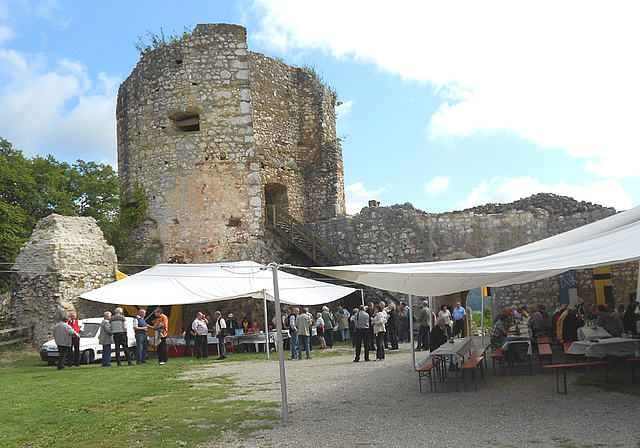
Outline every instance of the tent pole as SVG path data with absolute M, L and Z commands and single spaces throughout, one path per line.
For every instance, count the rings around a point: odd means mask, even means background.
M 412 297 L 414 297 L 410 294 L 408 295 L 409 309 L 409 325 L 410 339 L 412 359 L 412 370 L 415 370 L 415 351 L 413 335 L 413 320 L 412 301 Z
M 270 359 L 269 348 L 269 340 L 268 321 L 267 302 L 266 295 L 266 291 L 264 288 L 262 291 L 264 307 L 265 332 L 266 340 L 266 351 L 267 359 Z
M 481 347 L 484 347 L 484 316 L 485 300 L 485 296 L 484 291 L 485 293 L 485 287 L 480 287 L 481 293 Z
M 636 298 L 636 302 L 640 300 L 640 260 L 639 262 L 638 277 L 637 281 Z
M 282 406 L 283 420 L 288 422 L 289 414 L 287 401 L 286 380 L 283 344 L 283 337 L 282 322 L 280 308 L 280 301 L 277 270 L 278 272 L 279 265 L 275 263 L 269 263 L 268 268 L 272 270 L 274 287 L 274 298 L 276 318 L 277 341 L 276 341 L 279 359 L 280 378 L 282 399 Z
M 360 289 L 361 297 L 362 304 L 364 307 L 365 303 L 364 294 L 363 289 Z
M 433 306 L 433 297 L 431 296 L 429 296 L 429 307 L 430 313 L 434 313 L 435 314 Z M 430 333 L 433 329 L 433 319 L 431 314 L 429 317 L 429 323 Z

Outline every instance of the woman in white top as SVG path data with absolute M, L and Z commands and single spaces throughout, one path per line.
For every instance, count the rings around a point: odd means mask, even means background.
M 373 318 L 373 322 L 374 326 L 373 328 L 376 340 L 376 344 L 377 352 L 376 361 L 381 361 L 385 359 L 384 342 L 384 338 L 386 331 L 385 325 L 387 320 L 385 313 L 381 309 L 380 304 L 375 306 L 376 313 Z
M 317 318 L 315 322 L 317 334 L 318 341 L 319 341 L 321 345 L 320 349 L 325 349 L 327 348 L 325 339 L 324 334 L 324 330 L 325 324 L 320 312 L 319 311 L 316 315 Z
M 447 305 L 443 304 L 440 311 L 439 310 L 438 316 L 443 318 L 445 322 L 445 329 L 448 337 L 451 337 L 451 314 L 449 310 L 448 309 Z

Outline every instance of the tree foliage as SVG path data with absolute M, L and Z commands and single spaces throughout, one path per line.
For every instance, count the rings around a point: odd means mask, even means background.
M 53 156 L 26 158 L 20 150 L 14 149 L 10 143 L 0 137 L 0 271 L 6 271 L 15 260 L 23 243 L 28 239 L 38 220 L 52 213 L 56 213 L 69 216 L 92 216 L 104 230 L 116 226 L 119 202 L 118 177 L 114 170 L 108 165 L 78 160 L 73 165 L 57 161 Z M 8 290 L 10 278 L 6 272 L 0 274 L 0 292 Z

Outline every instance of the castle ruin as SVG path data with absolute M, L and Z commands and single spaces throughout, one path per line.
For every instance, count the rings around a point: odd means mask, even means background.
M 132 232 L 130 245 L 135 258 L 149 252 L 157 262 L 202 263 L 248 259 L 260 262 L 278 261 L 301 265 L 317 264 L 283 242 L 268 228 L 265 210 L 272 204 L 285 210 L 337 251 L 345 264 L 421 262 L 486 256 L 546 238 L 613 215 L 616 210 L 551 194 L 540 194 L 508 204 L 489 204 L 467 210 L 435 214 L 423 212 L 408 204 L 381 207 L 374 200 L 357 215 L 346 216 L 341 148 L 336 137 L 335 94 L 315 78 L 312 71 L 296 68 L 247 49 L 245 28 L 234 25 L 197 25 L 191 37 L 180 43 L 160 47 L 143 56 L 131 75 L 119 87 L 117 113 L 119 175 L 126 204 L 133 206 L 141 193 L 148 202 L 145 222 Z M 72 309 L 84 316 L 101 316 L 103 306 L 78 299 L 78 294 L 113 281 L 117 261 L 113 247 L 108 246 L 93 219 L 53 215 L 41 220 L 15 262 L 10 307 L 19 324 L 39 322 L 35 332 L 36 344 L 48 338 L 56 319 Z M 559 302 L 558 277 L 493 290 L 494 308 L 539 302 L 552 306 Z M 637 290 L 638 262 L 611 266 L 612 293 L 615 301 L 628 300 Z M 589 269 L 576 271 L 578 296 L 595 303 L 594 272 Z M 232 303 L 227 310 L 238 312 L 238 303 Z M 251 314 L 249 304 L 242 311 Z M 465 301 L 465 291 L 457 299 Z M 453 303 L 451 297 L 439 300 Z
M 139 252 L 157 245 L 156 261 L 191 262 L 211 262 L 240 260 L 301 262 L 296 250 L 283 251 L 284 246 L 267 230 L 265 211 L 269 204 L 279 205 L 336 249 L 346 263 L 390 263 L 428 261 L 486 256 L 561 233 L 614 214 L 615 210 L 546 193 L 504 205 L 491 204 L 459 212 L 432 214 L 417 210 L 410 204 L 380 207 L 373 203 L 356 216 L 346 217 L 342 157 L 335 126 L 335 95 L 304 69 L 296 68 L 247 49 L 245 28 L 236 25 L 208 24 L 196 26 L 192 36 L 180 43 L 158 48 L 143 56 L 134 71 L 120 87 L 117 106 L 119 170 L 122 187 L 128 201 L 132 204 L 138 187 L 149 201 L 148 220 L 134 232 L 133 242 Z M 499 289 L 494 295 L 500 305 L 536 301 L 557 304 L 559 293 L 556 279 Z M 637 264 L 625 264 L 613 269 L 616 300 L 626 300 L 635 287 Z M 580 296 L 593 299 L 593 276 L 590 270 L 578 274 Z
M 128 203 L 134 203 L 136 188 L 140 188 L 148 201 L 148 221 L 139 230 L 135 240 L 142 250 L 158 242 L 157 261 L 192 262 L 214 262 L 247 258 L 266 261 L 272 257 L 273 249 L 264 243 L 266 205 L 276 204 L 303 222 L 316 221 L 345 214 L 342 155 L 335 129 L 335 95 L 307 70 L 289 66 L 277 60 L 247 50 L 246 31 L 242 26 L 222 24 L 197 25 L 191 37 L 180 43 L 158 48 L 143 56 L 131 75 L 120 86 L 117 105 L 118 161 L 121 186 Z

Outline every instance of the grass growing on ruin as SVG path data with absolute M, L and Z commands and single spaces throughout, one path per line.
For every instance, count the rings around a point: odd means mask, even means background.
M 23 359 L 7 363 L 0 363 L 0 396 L 4 397 L 0 411 L 0 446 L 19 446 L 50 447 L 74 445 L 91 446 L 186 446 L 214 440 L 222 431 L 235 430 L 240 438 L 249 435 L 256 429 L 271 426 L 279 416 L 279 404 L 233 398 L 246 398 L 245 394 L 232 379 L 222 376 L 201 380 L 185 378 L 185 372 L 196 370 L 198 365 L 212 366 L 213 360 L 178 359 L 172 358 L 168 364 L 162 366 L 152 363 L 140 366 L 101 368 L 99 364 L 71 368 L 63 371 L 48 366 L 36 356 L 28 356 Z

